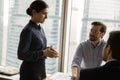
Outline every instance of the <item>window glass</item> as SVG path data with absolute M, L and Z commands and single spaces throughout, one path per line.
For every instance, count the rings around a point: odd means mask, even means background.
M 120 30 L 120 0 L 72 0 L 72 6 L 71 13 L 72 11 L 71 20 L 71 24 L 70 28 L 71 26 L 70 36 L 68 42 L 69 40 L 69 48 L 68 46 L 69 51 L 68 52 L 69 56 L 66 60 L 68 61 L 68 65 L 67 72 L 70 72 L 71 68 L 71 65 L 73 57 L 75 53 L 77 47 L 79 43 L 83 41 L 88 39 L 89 35 L 90 27 L 92 25 L 90 25 L 92 21 L 101 21 L 107 25 L 107 31 L 104 37 L 103 36 L 104 40 L 108 40 L 107 39 L 110 31 L 115 30 Z M 79 4 L 78 6 L 74 4 Z M 78 15 L 76 14 L 79 13 Z M 84 15 L 81 15 L 82 14 Z
M 7 66 L 11 66 L 19 68 L 21 63 L 21 62 L 22 61 L 18 60 L 17 55 L 17 50 L 19 39 L 20 33 L 21 31 L 28 22 L 30 18 L 26 13 L 26 9 L 28 8 L 30 4 L 33 0 L 6 0 L 9 2 L 9 6 L 7 7 L 10 7 L 6 10 L 10 11 L 7 13 L 9 14 L 8 17 L 7 32 L 6 30 L 7 36 L 7 41 L 6 39 L 7 45 L 6 47 L 5 47 L 7 51 L 6 52 L 6 59 L 5 57 L 6 64 Z M 53 45 L 53 46 L 59 53 L 59 43 L 60 31 L 61 15 L 61 6 L 62 8 L 61 4 L 62 0 L 44 0 L 48 3 L 49 7 L 48 20 L 47 18 L 44 24 L 42 24 L 42 25 L 45 31 L 47 37 L 48 45 L 48 46 Z M 47 74 L 52 74 L 58 71 L 58 59 L 52 58 L 54 59 L 48 58 L 46 60 L 46 64 Z M 1 21 L 2 19 L 0 18 L 0 25 L 2 25 L 3 21 Z M 2 37 L 2 29 L 0 29 L 0 33 L 1 37 Z M 2 11 L 0 11 L 0 16 L 1 18 L 2 16 Z M 5 28 L 2 26 L 0 26 L 0 28 Z M 0 42 L 2 45 L 2 40 L 1 42 L 0 40 Z M 5 1 L 3 0 L 0 2 Z M 0 7 L 1 8 L 0 10 L 3 8 Z M 3 39 L 1 38 L 0 39 L 1 40 Z M 0 45 L 0 46 L 1 48 L 2 46 Z M 0 4 L 2 4 L 1 2 Z
M 68 10 L 70 8 L 71 12 L 67 14 L 70 14 L 70 22 L 64 24 L 68 24 L 70 25 L 68 29 L 69 36 L 66 37 L 70 38 L 66 41 L 68 44 L 65 43 L 64 45 L 68 45 L 65 49 L 65 50 L 69 50 L 62 54 L 67 54 L 67 56 L 63 56 L 66 58 L 62 62 L 66 61 L 67 64 L 63 65 L 65 66 L 64 71 L 69 72 L 70 72 L 72 59 L 74 55 L 78 44 L 83 41 L 89 38 L 88 37 L 90 27 L 90 23 L 93 21 L 101 21 L 105 23 L 108 26 L 106 35 L 104 37 L 105 41 L 108 37 L 108 33 L 112 30 L 119 30 L 120 28 L 120 0 L 66 0 L 66 2 L 70 1 L 71 6 L 68 6 Z M 20 67 L 21 61 L 17 59 L 17 50 L 19 39 L 20 33 L 23 28 L 28 22 L 28 20 L 31 18 L 27 15 L 26 14 L 26 9 L 27 9 L 29 5 L 33 0 L 0 0 L 0 65 L 4 65 L 18 67 L 16 68 Z M 45 31 L 47 37 L 48 45 L 53 45 L 53 46 L 59 53 L 59 46 L 62 44 L 59 44 L 60 37 L 60 33 L 62 33 L 62 31 L 60 31 L 61 21 L 62 4 L 62 0 L 45 0 L 48 4 L 49 5 L 49 9 L 48 18 L 43 25 L 42 25 Z M 47 71 L 48 74 L 52 74 L 58 71 L 58 59 L 55 59 L 47 58 L 46 63 L 47 69 L 46 67 Z M 66 26 L 64 26 L 63 31 L 65 27 L 66 29 Z
M 4 12 L 3 7 L 3 1 L 0 0 L 0 53 L 2 53 L 2 49 L 3 45 L 2 47 L 3 43 L 2 44 L 3 41 L 3 10 Z M 0 54 L 0 60 L 1 58 L 2 60 L 2 54 Z M 0 61 L 0 65 L 1 63 L 1 59 Z

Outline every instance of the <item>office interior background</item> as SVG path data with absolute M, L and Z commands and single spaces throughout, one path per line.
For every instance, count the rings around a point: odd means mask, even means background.
M 62 72 L 67 73 L 71 73 L 71 63 L 77 47 L 79 43 L 87 39 L 88 39 L 90 24 L 93 21 L 100 21 L 104 22 L 107 26 L 107 32 L 105 36 L 104 37 L 105 41 L 108 37 L 108 35 L 111 30 L 120 30 L 120 0 L 43 0 L 48 3 L 49 7 L 48 20 L 47 18 L 44 24 L 42 24 L 42 25 L 45 31 L 47 37 L 48 45 L 53 45 L 54 48 L 58 51 L 59 55 L 58 59 L 54 58 L 47 58 L 46 61 L 46 66 L 47 74 L 53 74 L 59 71 Z M 26 13 L 26 10 L 30 4 L 33 0 L 0 0 L 0 65 L 5 66 L 10 66 L 15 67 L 19 69 L 21 62 L 17 57 L 17 50 L 19 39 L 20 33 L 21 31 L 28 22 L 30 18 Z

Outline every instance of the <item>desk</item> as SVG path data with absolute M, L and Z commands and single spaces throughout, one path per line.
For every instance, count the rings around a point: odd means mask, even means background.
M 46 80 L 71 80 L 70 74 L 59 72 L 56 73 L 48 77 Z M 18 74 L 11 76 L 4 75 L 0 74 L 0 80 L 19 80 L 19 74 Z
M 10 76 L 0 74 L 0 80 L 19 80 L 19 74 L 14 75 Z
M 70 74 L 59 72 L 58 72 L 54 74 L 48 78 L 46 79 L 49 80 L 71 80 Z
M 0 80 L 19 80 L 19 70 L 16 68 L 9 66 L 0 66 Z

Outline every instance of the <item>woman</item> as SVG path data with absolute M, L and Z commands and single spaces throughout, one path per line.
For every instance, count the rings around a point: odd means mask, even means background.
M 58 53 L 51 47 L 47 47 L 47 41 L 45 36 L 44 31 L 40 24 L 41 23 L 43 23 L 47 17 L 48 11 L 48 5 L 42 0 L 36 0 L 32 2 L 30 6 L 26 11 L 26 12 L 31 18 L 29 22 L 24 28 L 21 33 L 20 38 L 18 49 L 18 58 L 23 61 L 20 68 L 20 80 L 42 80 L 46 78 L 45 61 L 46 57 L 56 58 L 58 55 Z

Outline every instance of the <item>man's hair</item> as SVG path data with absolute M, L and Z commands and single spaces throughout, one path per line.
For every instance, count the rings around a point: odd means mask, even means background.
M 109 35 L 108 42 L 107 40 L 107 45 L 111 45 L 110 46 L 112 52 L 112 56 L 115 60 L 116 59 L 120 60 L 120 30 L 116 31 L 111 31 Z
M 102 33 L 106 33 L 106 29 L 107 29 L 106 25 L 101 22 L 97 21 L 95 21 L 90 24 L 93 25 L 101 26 L 100 32 Z

